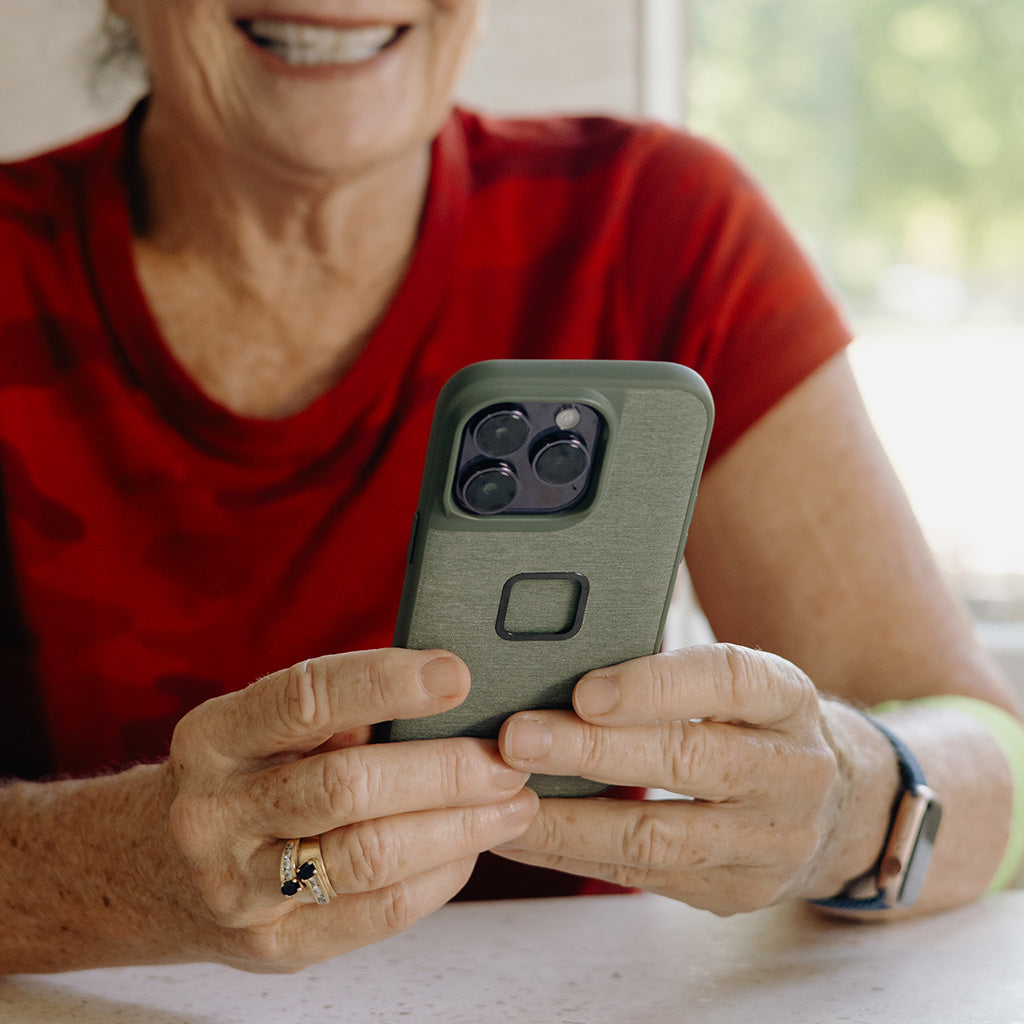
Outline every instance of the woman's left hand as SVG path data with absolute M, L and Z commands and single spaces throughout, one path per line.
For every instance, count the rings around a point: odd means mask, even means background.
M 587 674 L 573 693 L 576 714 L 569 711 L 525 711 L 509 718 L 502 730 L 498 746 L 507 763 L 521 770 L 552 775 L 579 775 L 608 784 L 665 790 L 680 800 L 547 799 L 525 835 L 494 851 L 510 859 L 653 891 L 720 914 L 753 910 L 791 897 L 829 897 L 849 878 L 869 866 L 884 838 L 885 812 L 854 841 L 840 823 L 852 802 L 849 762 L 835 739 L 855 732 L 871 748 L 875 730 L 847 707 L 821 698 L 810 680 L 794 665 L 776 656 L 720 643 L 643 658 Z M 891 801 L 897 779 L 892 761 L 892 789 L 878 796 L 879 808 Z

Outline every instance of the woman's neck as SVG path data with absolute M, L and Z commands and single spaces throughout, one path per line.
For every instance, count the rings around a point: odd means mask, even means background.
M 193 141 L 149 118 L 143 123 L 136 162 L 136 229 L 141 242 L 167 253 L 188 253 L 232 267 L 247 266 L 251 274 L 278 277 L 274 263 L 316 265 L 329 274 L 355 278 L 395 263 L 403 263 L 414 246 L 431 170 L 428 144 L 372 168 L 332 173 L 237 157 Z
M 136 264 L 143 290 L 171 351 L 208 395 L 238 414 L 274 418 L 297 412 L 329 388 L 355 359 L 394 296 L 414 251 L 429 179 L 429 147 L 362 174 L 332 177 L 269 172 L 262 168 L 229 168 L 199 156 L 186 140 L 147 131 L 143 123 L 136 190 Z

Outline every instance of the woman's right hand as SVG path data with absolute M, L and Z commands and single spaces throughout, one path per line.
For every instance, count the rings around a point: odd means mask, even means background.
M 291 971 L 394 935 L 447 902 L 465 883 L 480 852 L 514 839 L 526 829 L 538 807 L 537 797 L 524 786 L 528 776 L 506 766 L 491 742 L 464 738 L 384 744 L 370 743 L 372 728 L 378 722 L 436 714 L 460 704 L 471 685 L 467 667 L 451 654 L 391 649 L 320 657 L 265 677 L 244 690 L 210 700 L 186 715 L 176 728 L 163 780 L 167 802 L 166 839 L 165 878 L 152 878 L 176 904 L 184 959 L 212 960 L 255 971 Z M 324 906 L 284 898 L 278 872 L 286 839 L 319 835 L 329 880 L 339 895 Z

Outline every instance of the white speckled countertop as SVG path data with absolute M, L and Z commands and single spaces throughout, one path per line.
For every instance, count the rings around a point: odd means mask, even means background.
M 1024 1024 L 1024 891 L 995 895 L 965 909 L 916 921 L 878 926 L 827 922 L 796 905 L 723 920 L 655 896 L 627 896 L 451 905 L 399 937 L 293 976 L 249 975 L 213 965 L 95 970 L 61 975 L 0 979 L 0 1024 L 363 1024 L 367 1022 L 470 1024 L 639 1024 L 684 1021 L 700 1024 L 875 1024 Z

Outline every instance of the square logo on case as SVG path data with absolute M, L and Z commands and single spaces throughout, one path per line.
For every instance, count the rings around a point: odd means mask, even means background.
M 550 641 L 570 639 L 578 633 L 582 625 L 589 592 L 589 581 L 583 574 L 571 572 L 518 573 L 507 580 L 502 589 L 496 622 L 496 633 L 503 639 L 511 641 Z

